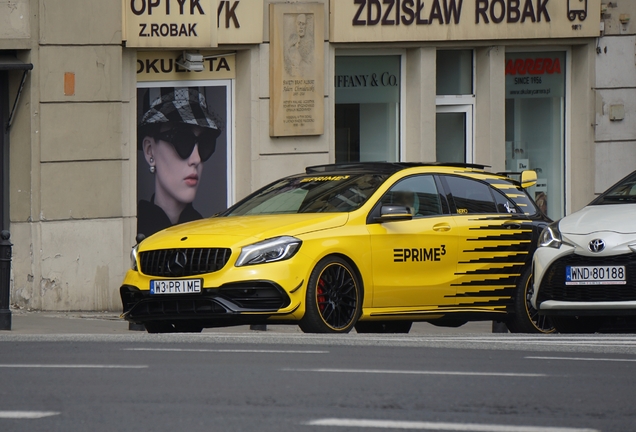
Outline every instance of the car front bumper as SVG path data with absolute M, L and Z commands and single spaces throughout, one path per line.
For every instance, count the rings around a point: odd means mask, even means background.
M 170 294 L 153 295 L 147 290 L 142 290 L 132 285 L 122 285 L 120 291 L 123 307 L 122 317 L 131 322 L 141 324 L 152 321 L 198 320 L 204 327 L 261 322 L 283 311 L 283 315 L 293 313 L 294 309 L 289 310 L 291 303 L 290 298 L 281 287 L 270 281 L 249 281 L 230 283 L 218 288 L 208 289 L 203 289 L 201 293 L 176 295 Z
M 595 256 L 578 254 L 573 246 L 565 245 L 558 249 L 547 247 L 537 249 L 533 258 L 534 292 L 531 301 L 534 307 L 543 315 L 636 315 L 636 253 L 627 253 L 616 255 L 599 255 Z M 625 284 L 567 285 L 565 278 L 567 266 L 625 266 L 626 274 Z

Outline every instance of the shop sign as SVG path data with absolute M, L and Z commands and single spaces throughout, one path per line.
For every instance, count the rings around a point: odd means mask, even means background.
M 123 39 L 128 47 L 159 48 L 201 48 L 214 47 L 220 44 L 260 44 L 263 40 L 263 0 L 123 0 Z
M 177 61 L 182 54 L 182 51 L 138 51 L 137 56 L 137 82 L 199 80 L 208 80 L 231 79 L 235 79 L 235 56 L 233 53 L 225 54 L 221 54 L 211 51 L 200 51 L 204 58 L 204 71 L 190 71 L 178 65 Z
M 600 0 L 331 0 L 330 42 L 381 42 L 404 41 L 527 39 L 550 38 L 598 37 L 600 33 Z
M 124 0 L 124 36 L 127 47 L 180 48 L 194 48 L 217 47 L 217 31 L 216 20 L 217 0 Z
M 218 44 L 259 44 L 263 42 L 263 0 L 218 0 L 217 16 L 218 26 Z
M 543 52 L 540 53 L 507 54 L 505 70 L 506 84 L 506 98 L 558 98 L 564 96 L 564 88 L 565 56 L 560 52 Z

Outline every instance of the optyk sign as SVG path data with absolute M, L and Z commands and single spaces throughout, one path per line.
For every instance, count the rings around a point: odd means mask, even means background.
M 204 48 L 217 46 L 217 0 L 124 0 L 124 10 L 126 46 L 131 47 L 191 48 Z

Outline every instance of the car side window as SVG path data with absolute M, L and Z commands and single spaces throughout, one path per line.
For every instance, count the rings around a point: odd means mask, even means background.
M 397 183 L 381 198 L 381 205 L 402 205 L 410 207 L 414 218 L 429 216 L 434 216 L 444 214 L 442 204 L 442 199 L 439 193 L 433 175 L 418 175 L 403 179 Z
M 474 180 L 466 178 L 454 176 L 444 176 L 453 198 L 455 205 L 457 214 L 469 214 L 498 213 L 498 209 L 497 204 L 491 192 L 491 188 L 487 184 Z
M 513 214 L 522 213 L 512 201 L 506 197 L 503 193 L 493 190 L 492 194 L 493 193 L 499 213 L 504 213 Z

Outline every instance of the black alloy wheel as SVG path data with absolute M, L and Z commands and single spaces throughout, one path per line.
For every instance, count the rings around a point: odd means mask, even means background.
M 532 273 L 530 267 L 524 272 L 517 285 L 514 303 L 514 313 L 509 316 L 506 322 L 508 328 L 511 333 L 538 333 L 547 334 L 554 333 L 555 329 L 551 319 L 544 315 L 540 315 L 538 311 L 532 306 L 531 299 L 534 292 Z
M 337 256 L 331 256 L 322 259 L 313 270 L 309 279 L 306 295 L 306 313 L 299 323 L 301 330 L 306 333 L 347 333 L 353 328 L 361 313 L 362 299 L 361 285 L 355 271 L 347 261 Z

